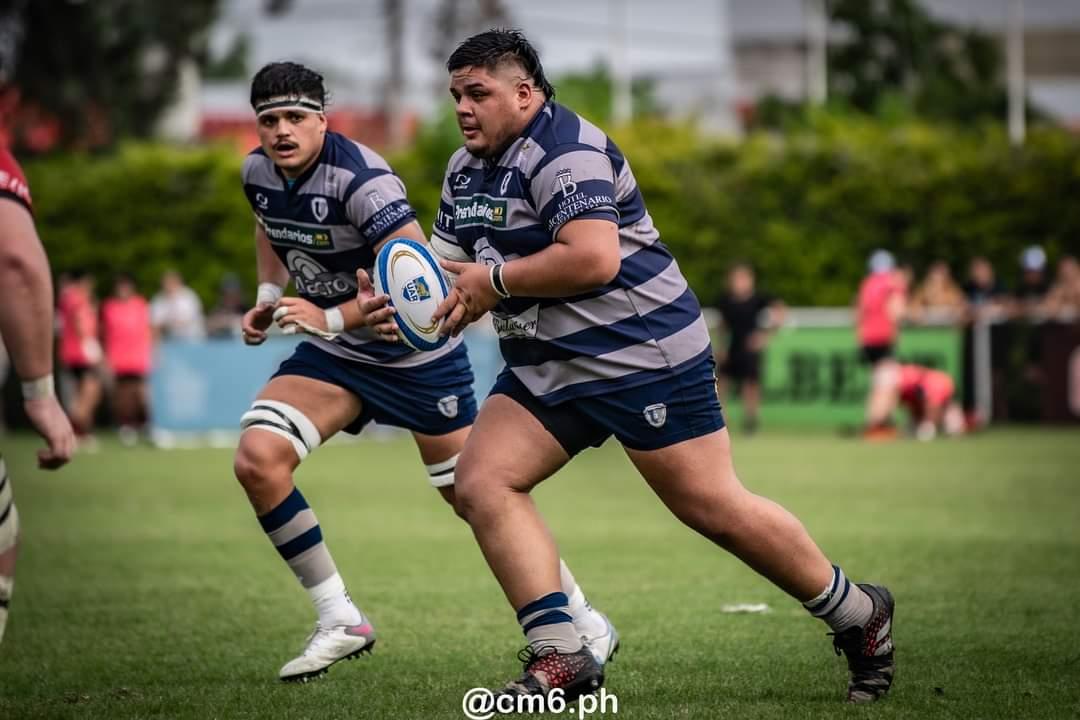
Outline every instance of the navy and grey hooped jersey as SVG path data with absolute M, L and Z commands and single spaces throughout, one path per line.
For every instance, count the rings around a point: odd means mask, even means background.
M 614 280 L 601 288 L 572 297 L 549 299 L 514 297 L 501 302 L 493 314 L 506 364 L 533 394 L 547 404 L 629 388 L 684 371 L 709 356 L 709 337 L 698 301 L 652 223 L 627 160 L 601 130 L 563 106 L 549 101 L 496 163 L 484 162 L 462 148 L 450 159 L 432 239 L 433 246 L 447 256 L 463 255 L 490 265 L 535 253 L 551 245 L 562 227 L 573 219 L 594 218 L 610 220 L 618 224 L 622 265 Z
M 319 160 L 290 186 L 261 147 L 248 154 L 243 166 L 243 190 L 275 251 L 289 271 L 298 295 L 324 309 L 342 304 L 357 295 L 356 268 L 363 268 L 372 276 L 376 244 L 416 218 L 414 210 L 407 201 L 405 187 L 380 154 L 335 132 L 327 132 Z M 343 332 L 333 342 L 312 336 L 307 339 L 322 349 L 347 359 L 393 366 L 407 367 L 427 363 L 451 351 L 461 340 L 453 340 L 434 352 L 418 353 L 402 343 L 389 343 L 378 339 L 370 328 L 364 328 Z

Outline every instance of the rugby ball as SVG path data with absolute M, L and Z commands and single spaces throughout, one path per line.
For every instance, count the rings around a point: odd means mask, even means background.
M 436 309 L 449 294 L 449 283 L 435 256 L 426 246 L 406 238 L 393 238 L 385 244 L 376 257 L 374 285 L 377 293 L 389 295 L 389 304 L 396 309 L 395 319 L 400 339 L 412 348 L 422 351 L 432 351 L 444 345 L 448 338 L 439 334 L 440 323 L 431 320 Z

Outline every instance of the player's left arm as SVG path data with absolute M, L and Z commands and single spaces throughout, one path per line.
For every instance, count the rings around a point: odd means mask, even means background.
M 621 262 L 617 224 L 607 219 L 582 219 L 568 222 L 551 245 L 537 253 L 510 261 L 501 266 L 502 282 L 508 297 L 513 295 L 554 298 L 575 295 L 604 286 L 612 281 L 618 274 Z M 492 274 L 498 270 L 493 266 L 440 260 L 444 269 L 458 276 L 450 295 L 433 315 L 433 320 L 445 319 L 443 333 L 457 336 L 464 327 L 478 319 L 497 305 L 500 295 L 496 292 Z
M 442 260 L 443 268 L 459 275 L 448 299 L 437 310 L 432 319 L 444 319 L 443 333 L 456 334 L 496 305 L 501 297 L 520 296 L 540 298 L 568 297 L 610 284 L 618 275 L 621 263 L 614 169 L 609 158 L 598 150 L 582 146 L 572 146 L 551 159 L 531 180 L 533 205 L 538 209 L 539 219 L 551 233 L 553 242 L 541 251 L 493 267 Z

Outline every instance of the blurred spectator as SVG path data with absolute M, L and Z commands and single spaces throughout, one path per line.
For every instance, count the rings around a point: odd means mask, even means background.
M 1040 311 L 1050 286 L 1046 273 L 1046 265 L 1047 259 L 1045 251 L 1039 246 L 1030 246 L 1023 251 L 1020 260 L 1022 272 L 1020 283 L 1016 292 L 1016 298 L 1019 304 L 1017 311 L 1024 316 L 1031 317 Z
M 205 336 L 205 331 L 202 304 L 196 293 L 184 284 L 181 276 L 176 270 L 169 270 L 162 277 L 161 290 L 153 299 L 150 306 L 150 317 L 154 331 L 161 337 L 169 339 L 192 340 L 202 340 Z
M 1068 321 L 1075 319 L 1080 312 L 1080 264 L 1074 256 L 1064 256 L 1059 260 L 1055 282 L 1049 290 L 1045 299 L 1044 306 L 1046 313 L 1058 319 Z
M 923 281 L 913 293 L 909 305 L 909 315 L 914 321 L 924 323 L 953 323 L 962 319 L 966 305 L 965 295 L 953 278 L 948 264 L 943 261 L 936 261 L 930 267 Z
M 93 278 L 82 270 L 71 273 L 69 280 L 61 287 L 58 303 L 61 335 L 59 353 L 61 364 L 74 381 L 74 390 L 68 409 L 71 422 L 78 437 L 91 443 L 90 434 L 93 428 L 94 417 L 102 396 L 102 381 L 100 373 L 102 357 L 102 351 L 98 336 L 98 323 L 96 303 L 93 292 Z
M 728 279 L 728 290 L 719 302 L 718 308 L 728 332 L 729 340 L 726 355 L 718 359 L 720 377 L 718 383 L 718 391 L 723 401 L 726 396 L 729 383 L 738 385 L 742 401 L 744 429 L 750 434 L 757 429 L 760 401 L 760 372 L 761 356 L 767 343 L 769 332 L 783 324 L 785 309 L 782 302 L 755 290 L 755 273 L 749 265 L 740 263 L 731 268 Z
M 862 281 L 857 298 L 856 322 L 862 360 L 871 366 L 871 384 L 866 403 L 866 433 L 869 438 L 885 437 L 896 434 L 890 423 L 894 401 L 896 378 L 898 367 L 895 357 L 895 345 L 898 339 L 899 321 L 905 310 L 905 280 L 896 270 L 896 265 L 892 254 L 884 250 L 877 250 L 871 256 L 869 263 L 869 275 Z
M 114 417 L 119 427 L 119 438 L 123 444 L 133 444 L 148 420 L 146 378 L 150 370 L 152 350 L 152 334 L 149 308 L 145 299 L 138 294 L 132 277 L 123 273 L 115 279 L 113 295 L 104 302 L 102 313 L 103 333 L 106 359 L 115 381 L 113 396 Z
M 230 273 L 223 278 L 217 303 L 208 316 L 206 322 L 207 332 L 210 337 L 222 338 L 241 337 L 241 324 L 243 316 L 250 307 L 243 294 L 239 279 L 235 275 Z
M 967 299 L 971 310 L 976 315 L 989 318 L 1004 315 L 1008 307 L 1008 293 L 1006 287 L 997 279 L 992 264 L 984 257 L 978 256 L 973 258 L 969 266 L 969 276 L 962 288 Z

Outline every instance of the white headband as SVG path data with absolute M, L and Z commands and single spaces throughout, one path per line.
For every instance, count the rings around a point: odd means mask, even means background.
M 324 109 L 323 104 L 319 101 L 306 96 L 292 95 L 284 95 L 267 99 L 256 105 L 255 110 L 258 118 L 268 112 L 279 110 L 297 110 L 322 113 Z

